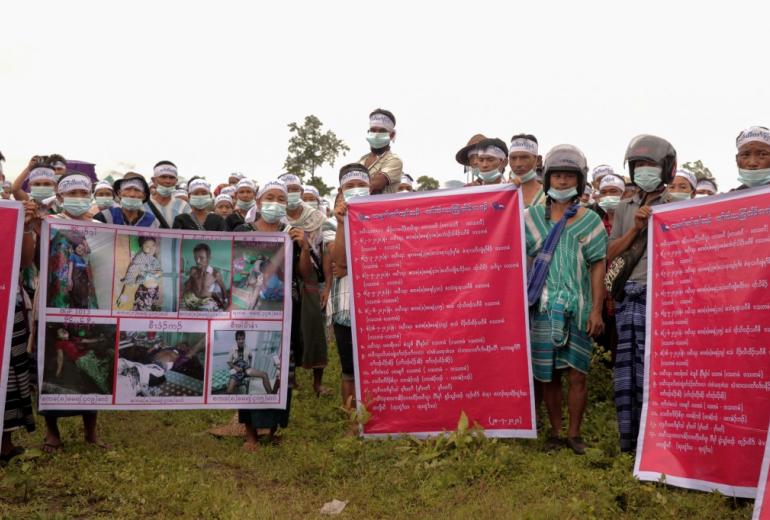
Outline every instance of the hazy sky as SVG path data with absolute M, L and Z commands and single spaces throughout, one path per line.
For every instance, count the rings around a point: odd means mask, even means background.
M 724 189 L 737 185 L 734 140 L 740 130 L 755 123 L 770 127 L 770 75 L 766 42 L 770 2 L 596 2 L 379 2 L 84 2 L 9 2 L 3 8 L 0 41 L 0 148 L 7 157 L 6 174 L 12 179 L 33 154 L 59 152 L 68 158 L 94 161 L 100 174 L 126 162 L 147 176 L 156 160 L 171 159 L 185 176 L 204 175 L 213 181 L 224 180 L 230 171 L 241 171 L 262 182 L 281 173 L 289 135 L 286 124 L 314 113 L 352 148 L 349 155 L 321 171 L 327 183 L 335 183 L 337 168 L 367 152 L 368 113 L 377 106 L 392 110 L 397 118 L 397 137 L 393 147 L 413 176 L 427 174 L 444 181 L 463 177 L 453 155 L 477 132 L 509 141 L 513 133 L 530 132 L 539 138 L 543 155 L 550 146 L 566 142 L 580 146 L 592 167 L 605 162 L 621 170 L 625 147 L 634 134 L 651 133 L 668 138 L 677 149 L 680 162 L 702 158 Z

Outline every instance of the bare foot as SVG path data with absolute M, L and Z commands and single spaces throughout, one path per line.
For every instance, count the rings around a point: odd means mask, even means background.
M 107 450 L 111 449 L 113 447 L 109 444 L 104 442 L 97 438 L 91 439 L 85 438 L 86 443 L 93 445 L 93 446 Z
M 257 442 L 245 441 L 243 445 L 243 450 L 248 452 L 253 453 L 257 452 L 259 449 L 259 445 Z
M 60 439 L 54 437 L 46 436 L 42 447 L 42 451 L 49 454 L 57 453 L 61 450 L 63 445 Z

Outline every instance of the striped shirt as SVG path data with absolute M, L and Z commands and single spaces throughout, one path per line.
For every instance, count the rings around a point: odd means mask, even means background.
M 573 317 L 581 330 L 585 330 L 586 322 L 591 310 L 592 302 L 590 271 L 590 266 L 606 257 L 608 237 L 600 217 L 592 211 L 586 210 L 582 215 L 565 227 L 553 255 L 545 287 L 540 300 L 540 312 L 546 312 L 551 310 L 553 303 L 559 300 L 563 301 L 565 311 Z M 546 208 L 543 204 L 529 207 L 525 212 L 525 228 L 527 255 L 533 257 L 537 255 L 550 231 L 557 222 L 545 218 Z

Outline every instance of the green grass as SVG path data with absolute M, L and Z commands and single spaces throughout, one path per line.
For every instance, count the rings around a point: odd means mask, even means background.
M 489 440 L 472 431 L 457 431 L 451 438 L 419 442 L 404 438 L 369 442 L 345 436 L 346 416 L 338 406 L 338 395 L 319 399 L 309 393 L 310 375 L 300 370 L 300 391 L 295 395 L 290 426 L 280 447 L 264 446 L 256 453 L 243 452 L 240 439 L 217 439 L 204 432 L 210 427 L 227 422 L 233 414 L 227 411 L 121 412 L 99 414 L 102 437 L 114 446 L 109 452 L 83 444 L 79 418 L 61 419 L 65 451 L 52 456 L 36 453 L 0 471 L 0 515 L 4 518 L 250 518 L 319 518 L 321 505 L 335 498 L 349 501 L 342 518 L 509 518 L 538 519 L 605 518 L 748 519 L 753 502 L 637 481 L 632 476 L 633 458 L 618 453 L 614 409 L 611 398 L 611 373 L 596 360 L 589 376 L 590 399 L 583 436 L 592 448 L 583 458 L 564 450 L 552 455 L 542 452 L 542 440 Z M 17 433 L 14 441 L 31 448 L 42 444 L 43 421 L 33 436 Z M 335 386 L 339 380 L 338 361 L 333 355 L 325 378 L 328 386 Z

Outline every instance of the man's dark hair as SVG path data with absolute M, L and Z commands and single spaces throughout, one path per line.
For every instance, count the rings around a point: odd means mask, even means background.
M 146 242 L 150 242 L 149 241 L 153 242 L 157 244 L 158 241 L 156 237 L 148 236 L 142 236 L 138 237 L 138 243 L 140 247 Z
M 530 134 L 521 133 L 512 136 L 511 141 L 515 139 L 520 139 L 518 138 L 534 141 L 534 142 L 539 144 L 537 139 L 534 135 Z
M 381 114 L 384 115 L 389 118 L 393 121 L 394 127 L 396 124 L 396 119 L 392 112 L 388 110 L 380 108 L 377 108 L 369 114 L 370 119 L 373 115 L 377 114 Z
M 235 332 L 235 338 L 237 339 L 240 337 L 245 339 L 245 331 L 241 330 L 239 330 Z
M 176 168 L 177 166 L 172 162 L 167 160 L 163 160 L 156 163 L 153 168 L 157 168 L 159 166 L 165 165 L 169 165 L 174 167 Z
M 57 162 L 61 162 L 66 164 L 66 160 L 62 155 L 58 154 L 52 154 L 48 156 L 48 165 L 52 165 Z
M 339 180 L 341 180 L 343 176 L 352 171 L 360 171 L 368 175 L 368 169 L 360 163 L 352 163 L 342 166 L 339 173 Z
M 1 151 L 0 153 L 0 161 L 5 161 L 6 159 L 2 153 Z
M 193 250 L 193 254 L 194 254 L 200 251 L 205 251 L 210 259 L 211 255 L 211 250 L 207 243 L 200 243 L 195 246 Z

